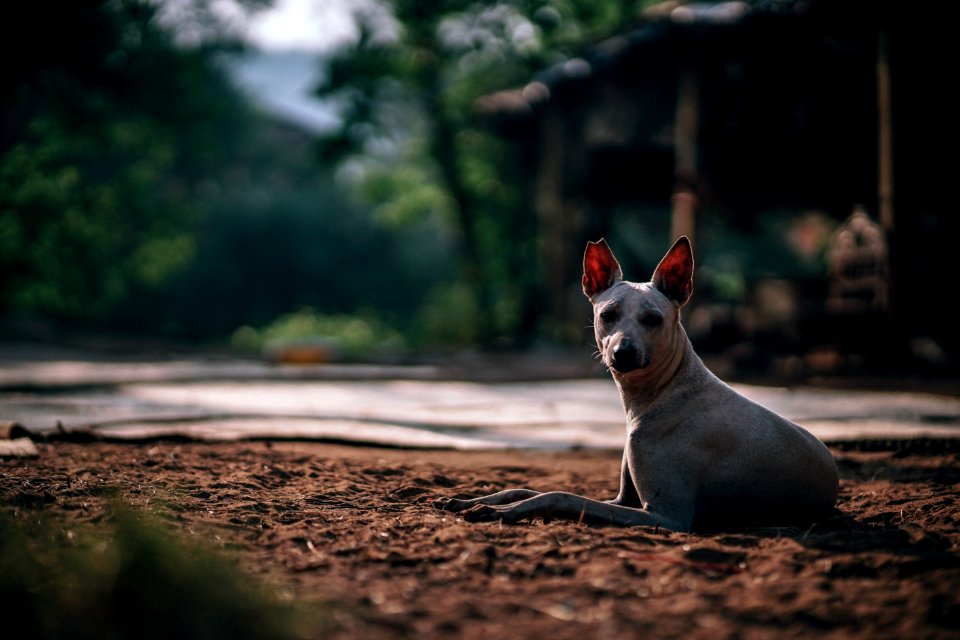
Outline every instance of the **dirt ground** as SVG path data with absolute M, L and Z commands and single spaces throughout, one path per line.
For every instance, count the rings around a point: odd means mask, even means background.
M 91 535 L 115 502 L 158 515 L 186 537 L 211 542 L 235 556 L 241 569 L 287 594 L 291 600 L 329 612 L 319 636 L 331 638 L 817 638 L 960 638 L 960 456 L 948 450 L 855 452 L 834 450 L 841 474 L 840 516 L 807 529 L 750 529 L 707 535 L 680 534 L 640 527 L 624 529 L 557 521 L 509 525 L 467 522 L 431 507 L 433 497 L 487 493 L 511 486 L 566 490 L 606 499 L 616 494 L 619 455 L 611 452 L 471 452 L 402 450 L 297 442 L 203 444 L 179 442 L 131 444 L 54 442 L 40 445 L 40 457 L 0 460 L 0 511 L 22 524 L 44 513 L 73 535 Z

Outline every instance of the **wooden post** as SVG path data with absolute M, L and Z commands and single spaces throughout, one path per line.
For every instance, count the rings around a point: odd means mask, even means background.
M 878 214 L 881 225 L 889 235 L 894 229 L 893 183 L 892 119 L 889 56 L 886 33 L 882 29 L 878 32 L 876 69 L 877 77 L 878 126 Z
M 565 126 L 562 113 L 554 106 L 544 111 L 539 123 L 539 161 L 534 188 L 534 206 L 538 219 L 540 270 L 545 295 L 546 315 L 550 323 L 547 328 L 552 338 L 568 341 L 582 340 L 583 332 L 578 330 L 582 325 L 576 318 L 583 318 L 582 305 L 572 307 L 571 300 L 581 301 L 578 297 L 569 295 L 571 284 L 579 283 L 580 273 L 579 247 L 571 244 L 577 237 L 581 222 L 579 208 L 566 192 L 565 169 L 568 158 Z
M 683 234 L 687 237 L 695 245 L 696 211 L 699 203 L 696 193 L 696 185 L 698 181 L 697 139 L 699 122 L 699 85 L 696 71 L 687 66 L 680 74 L 674 128 L 675 180 L 674 194 L 672 199 L 671 242 Z
M 885 233 L 888 248 L 887 281 L 887 311 L 895 321 L 898 314 L 898 293 L 897 278 L 899 273 L 898 264 L 898 243 L 894 233 L 895 221 L 893 198 L 894 193 L 893 170 L 893 150 L 892 101 L 889 59 L 889 45 L 886 33 L 881 26 L 877 35 L 877 60 L 876 64 L 878 117 L 878 216 L 880 225 Z

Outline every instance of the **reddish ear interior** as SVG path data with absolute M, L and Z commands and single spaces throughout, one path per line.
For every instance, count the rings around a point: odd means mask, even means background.
M 584 255 L 582 284 L 585 295 L 590 298 L 607 289 L 622 278 L 622 270 L 617 260 L 604 239 L 594 242 L 588 242 Z
M 694 265 L 691 245 L 685 236 L 681 236 L 663 258 L 655 270 L 652 280 L 653 284 L 662 292 L 680 305 L 684 304 L 690 297 L 692 290 L 692 280 Z

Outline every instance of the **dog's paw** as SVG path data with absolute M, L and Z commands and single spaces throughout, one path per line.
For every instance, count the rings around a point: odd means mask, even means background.
M 463 511 L 463 517 L 465 521 L 474 522 L 492 522 L 499 521 L 505 523 L 515 523 L 518 519 L 508 505 L 496 505 L 476 504 Z
M 456 512 L 462 511 L 470 507 L 472 503 L 470 501 L 461 499 L 445 497 L 438 497 L 431 502 L 432 506 L 443 511 Z

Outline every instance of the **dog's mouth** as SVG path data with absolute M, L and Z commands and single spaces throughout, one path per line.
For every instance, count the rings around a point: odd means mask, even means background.
M 635 371 L 641 370 L 645 368 L 645 365 L 638 364 L 636 365 L 627 365 L 621 364 L 619 365 L 615 364 L 609 366 L 610 369 L 617 373 L 622 375 L 631 373 Z
M 609 355 L 607 364 L 610 369 L 620 374 L 626 374 L 638 370 L 646 368 L 650 363 L 649 356 L 645 353 L 641 353 L 633 346 L 628 344 L 616 347 Z

